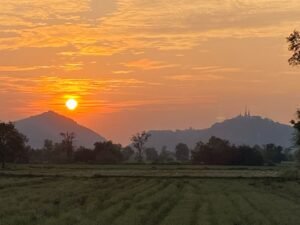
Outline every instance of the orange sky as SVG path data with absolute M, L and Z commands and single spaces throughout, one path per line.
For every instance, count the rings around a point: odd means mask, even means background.
M 15 120 L 50 110 L 56 111 L 72 118 L 116 142 L 127 143 L 131 134 L 144 129 L 163 129 L 202 128 L 207 127 L 216 121 L 235 116 L 248 105 L 254 113 L 286 123 L 294 116 L 294 112 L 299 105 L 300 68 L 290 68 L 287 62 L 290 54 L 287 50 L 286 36 L 295 29 L 300 28 L 300 0 L 285 1 L 281 0 L 158 0 L 19 0 L 5 0 L 0 3 L 0 120 Z M 75 97 L 79 102 L 79 109 L 73 112 L 68 112 L 63 104 L 68 97 Z

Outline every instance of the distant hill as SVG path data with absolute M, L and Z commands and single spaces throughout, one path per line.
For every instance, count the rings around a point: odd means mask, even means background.
M 181 142 L 186 144 L 191 148 L 193 148 L 199 140 L 205 142 L 212 136 L 214 136 L 228 140 L 234 144 L 240 145 L 245 144 L 253 146 L 254 145 L 262 145 L 272 143 L 285 147 L 289 147 L 292 145 L 293 129 L 291 126 L 286 125 L 275 122 L 269 119 L 261 118 L 263 117 L 246 115 L 247 116 L 238 116 L 220 123 L 216 123 L 211 127 L 207 129 L 197 130 L 192 129 L 172 131 L 168 130 L 163 130 L 149 131 L 152 135 L 147 145 L 155 148 L 159 150 L 165 145 L 169 150 L 174 151 L 176 145 Z
M 75 143 L 76 146 L 92 147 L 95 142 L 100 141 L 106 140 L 101 136 L 95 132 L 87 128 L 80 125 L 73 120 L 64 116 L 58 114 L 52 111 L 47 112 L 18 121 L 15 122 L 16 128 L 22 133 L 28 137 L 30 146 L 34 148 L 42 148 L 45 139 L 49 139 L 55 142 L 61 142 L 60 132 L 74 132 L 76 136 Z

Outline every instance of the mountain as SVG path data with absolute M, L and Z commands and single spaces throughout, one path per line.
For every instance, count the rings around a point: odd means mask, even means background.
M 75 132 L 75 145 L 77 146 L 92 147 L 95 142 L 100 141 L 106 140 L 101 136 L 95 132 L 87 128 L 80 125 L 73 120 L 64 116 L 58 114 L 52 111 L 47 112 L 18 121 L 15 122 L 16 128 L 22 133 L 28 137 L 30 146 L 34 148 L 42 148 L 45 139 L 49 139 L 55 142 L 60 142 L 62 138 L 60 136 L 61 132 Z
M 167 130 L 157 131 L 148 131 L 152 134 L 147 145 L 147 146 L 154 147 L 159 150 L 165 145 L 169 150 L 174 151 L 176 145 L 181 142 L 187 144 L 190 148 L 194 148 L 197 142 L 201 141 L 205 142 L 212 136 L 214 136 L 228 140 L 232 143 L 238 145 L 246 144 L 247 145 L 263 145 L 271 143 L 285 147 L 289 147 L 292 145 L 293 129 L 291 126 L 286 125 L 275 122 L 269 119 L 263 118 L 259 116 L 251 116 L 248 114 L 244 116 L 238 116 L 220 123 L 216 123 L 211 127 L 207 129 L 197 130 L 192 129 L 186 130 L 181 130 L 173 131 Z

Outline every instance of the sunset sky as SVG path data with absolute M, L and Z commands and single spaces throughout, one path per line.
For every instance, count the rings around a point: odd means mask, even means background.
M 0 0 L 0 120 L 12 121 L 51 110 L 72 118 L 107 138 L 124 144 L 129 142 L 130 135 L 140 130 L 162 129 L 205 128 L 218 121 L 235 116 L 244 110 L 246 104 L 254 114 L 268 117 L 280 122 L 287 123 L 291 120 L 300 102 L 300 68 L 289 66 L 287 62 L 290 55 L 285 38 L 295 29 L 300 29 L 300 0 L 267 0 Z M 68 111 L 65 106 L 65 101 L 69 98 L 74 98 L 80 103 L 76 110 Z

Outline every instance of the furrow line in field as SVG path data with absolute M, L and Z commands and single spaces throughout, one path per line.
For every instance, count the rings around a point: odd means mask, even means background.
M 154 197 L 154 196 L 162 191 L 167 188 L 168 184 L 165 183 L 165 182 L 158 184 L 157 183 L 157 179 L 153 180 L 150 182 L 155 182 L 144 189 L 144 190 L 136 194 L 131 200 L 126 203 L 126 208 L 125 205 L 120 209 L 118 214 L 117 214 L 113 217 L 112 218 L 109 224 L 114 224 L 114 222 L 118 220 L 120 217 L 124 216 L 133 204 L 136 205 L 145 200 L 149 197 Z

